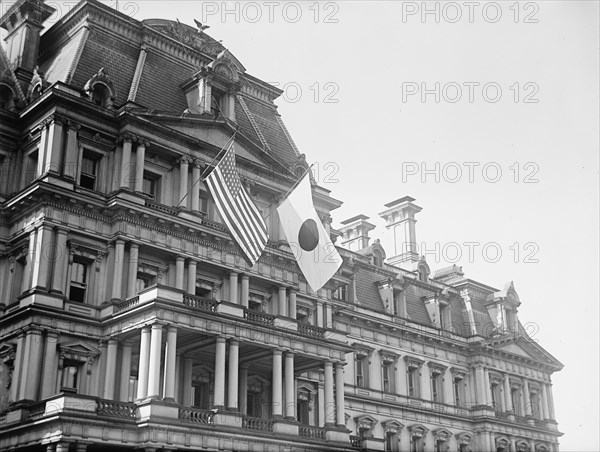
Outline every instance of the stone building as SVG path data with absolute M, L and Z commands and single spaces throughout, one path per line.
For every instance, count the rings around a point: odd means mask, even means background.
M 43 25 L 53 13 L 52 4 L 34 0 L 18 0 L 0 19 L 7 34 L 0 56 L 0 450 L 55 451 L 205 450 L 274 451 L 372 450 L 541 452 L 558 450 L 559 433 L 553 410 L 551 375 L 563 366 L 528 336 L 518 318 L 519 296 L 510 282 L 502 290 L 468 279 L 458 266 L 432 271 L 416 250 L 415 215 L 422 209 L 408 196 L 389 203 L 381 214 L 394 234 L 393 256 L 368 235 L 374 227 L 363 214 L 343 222 L 339 230 L 332 229 L 330 213 L 342 204 L 323 187 L 313 185 L 313 201 L 327 229 L 336 240 L 345 264 L 326 286 L 315 293 L 302 278 L 273 210 L 307 165 L 283 123 L 274 102 L 282 91 L 251 75 L 234 55 L 204 32 L 168 19 L 137 21 L 93 0 L 82 1 L 49 28 Z M 258 264 L 249 267 L 223 225 L 201 179 L 235 131 L 235 149 L 242 182 L 269 223 L 270 241 Z

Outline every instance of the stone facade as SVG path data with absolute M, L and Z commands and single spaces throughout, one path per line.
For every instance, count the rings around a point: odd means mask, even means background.
M 394 255 L 388 258 L 379 241 L 369 242 L 373 226 L 363 214 L 350 218 L 339 231 L 330 228 L 330 212 L 342 204 L 317 184 L 312 188 L 315 205 L 329 232 L 337 238 L 344 265 L 323 288 L 315 292 L 304 282 L 273 210 L 307 166 L 277 112 L 274 101 L 282 92 L 248 73 L 235 56 L 202 31 L 168 20 L 135 21 L 96 1 L 83 1 L 44 33 L 44 22 L 54 11 L 48 2 L 18 0 L 0 20 L 8 35 L 0 57 L 0 450 L 96 451 L 167 450 L 319 451 L 331 450 L 556 452 L 560 435 L 553 410 L 551 374 L 563 366 L 528 336 L 518 317 L 519 298 L 512 282 L 499 290 L 464 277 L 461 267 L 433 270 L 415 253 L 415 216 L 421 209 L 409 196 L 390 203 L 381 215 L 394 232 Z M 202 181 L 223 146 L 235 132 L 237 162 L 243 183 L 268 222 L 270 241 L 259 262 L 250 268 L 228 234 Z

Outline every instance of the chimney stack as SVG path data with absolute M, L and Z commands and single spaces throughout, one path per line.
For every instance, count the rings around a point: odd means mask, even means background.
M 386 260 L 391 264 L 402 266 L 402 264 L 418 262 L 419 256 L 417 246 L 415 224 L 415 214 L 421 211 L 422 208 L 414 204 L 415 199 L 409 196 L 404 197 L 386 204 L 387 209 L 379 214 L 386 222 L 386 228 L 393 231 L 394 255 Z
M 375 228 L 375 226 L 367 221 L 370 218 L 361 214 L 341 222 L 343 227 L 339 229 L 342 234 L 342 240 L 341 245 L 345 248 L 352 251 L 357 251 L 369 247 L 369 232 Z
M 4 28 L 8 33 L 5 39 L 7 57 L 21 83 L 29 83 L 33 70 L 38 64 L 40 33 L 43 28 L 42 24 L 55 12 L 55 8 L 51 7 L 40 0 L 17 0 L 0 19 L 0 27 Z

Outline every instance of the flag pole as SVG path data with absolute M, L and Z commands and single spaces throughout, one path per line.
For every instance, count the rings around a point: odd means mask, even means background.
M 191 187 L 181 199 L 175 207 L 179 207 L 180 204 L 184 201 L 191 191 L 202 179 L 207 170 L 209 170 L 213 164 L 219 157 L 225 149 L 229 149 L 229 148 L 234 141 L 236 135 L 239 129 L 239 125 L 233 134 L 217 154 L 213 160 L 208 164 L 197 180 L 193 183 Z
M 293 185 L 283 196 L 281 200 L 282 203 L 297 186 L 303 179 L 312 168 L 314 165 L 314 163 L 309 166 L 299 178 Z M 266 219 L 265 220 L 271 216 L 273 212 L 277 209 L 277 207 L 273 209 L 272 209 L 264 219 Z

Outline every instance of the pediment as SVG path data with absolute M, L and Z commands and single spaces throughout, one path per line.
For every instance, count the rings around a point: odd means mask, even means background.
M 154 120 L 169 128 L 203 142 L 221 149 L 227 145 L 232 135 L 231 130 L 224 130 L 214 127 L 206 126 L 200 123 L 203 120 L 183 120 L 178 117 L 176 118 L 154 118 Z M 272 168 L 273 163 L 264 159 L 262 159 L 251 153 L 245 145 L 236 140 L 235 147 L 235 152 L 237 157 L 241 157 L 255 163 Z
M 535 359 L 536 358 L 526 351 L 516 343 L 507 343 L 494 347 L 500 350 L 509 353 L 524 357 L 531 359 Z

